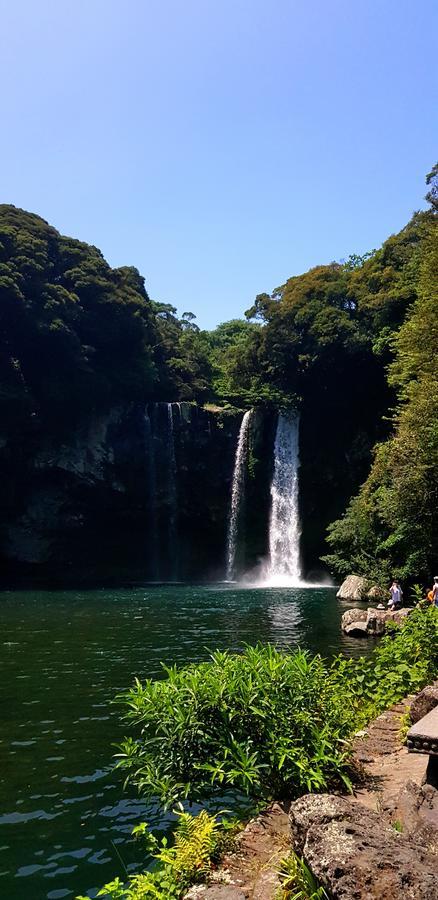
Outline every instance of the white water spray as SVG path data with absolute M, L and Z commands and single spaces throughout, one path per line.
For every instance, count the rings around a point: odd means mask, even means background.
M 269 534 L 270 561 L 266 571 L 265 584 L 276 586 L 298 586 L 302 584 L 301 575 L 299 541 L 300 543 L 299 496 L 299 482 L 298 478 L 299 460 L 299 415 L 294 413 L 286 415 L 279 414 L 274 451 L 274 470 L 271 488 L 271 510 Z
M 239 518 L 244 499 L 245 483 L 245 471 L 249 438 L 252 409 L 244 413 L 240 428 L 236 452 L 232 486 L 232 491 L 227 540 L 227 564 L 226 577 L 227 581 L 233 580 L 235 572 Z

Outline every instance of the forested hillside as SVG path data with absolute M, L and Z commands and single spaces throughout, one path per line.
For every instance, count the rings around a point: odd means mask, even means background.
M 3 423 L 15 429 L 26 427 L 32 419 L 50 429 L 62 426 L 70 430 L 88 412 L 101 410 L 120 402 L 135 401 L 146 402 L 151 399 L 201 399 L 209 391 L 210 365 L 190 312 L 178 319 L 172 305 L 152 302 L 146 292 L 143 279 L 134 267 L 110 268 L 97 248 L 61 235 L 40 217 L 4 204 L 0 209 L 1 380 L 0 412 Z
M 267 411 L 290 407 L 301 409 L 301 499 L 308 521 L 304 552 L 312 559 L 322 555 L 337 576 L 353 570 L 381 580 L 393 573 L 409 579 L 427 577 L 435 564 L 438 489 L 437 276 L 437 168 L 428 175 L 430 209 L 416 214 L 401 232 L 390 237 L 380 249 L 295 276 L 270 294 L 260 294 L 243 318 L 224 323 L 211 332 L 200 331 L 191 312 L 178 316 L 174 306 L 149 299 L 142 276 L 134 267 L 111 268 L 97 248 L 63 236 L 39 217 L 11 206 L 0 206 L 0 408 L 3 449 L 2 465 L 12 485 L 2 519 L 22 502 L 16 448 L 25 460 L 34 458 L 43 437 L 71 442 L 84 423 L 115 408 L 162 402 L 186 401 L 226 410 L 256 406 Z M 330 553 L 323 538 L 327 526 Z
M 416 295 L 415 302 L 410 305 L 401 327 L 396 331 L 390 344 L 392 360 L 387 370 L 389 383 L 396 392 L 396 405 L 392 420 L 393 430 L 389 439 L 376 447 L 371 471 L 359 494 L 352 500 L 345 515 L 330 527 L 329 540 L 333 552 L 325 559 L 339 575 L 352 570 L 362 572 L 380 581 L 394 574 L 403 578 L 428 579 L 437 567 L 438 506 L 438 373 L 437 358 L 438 336 L 438 237 L 436 213 L 438 208 L 437 167 L 427 178 L 431 186 L 429 194 L 433 212 L 422 218 L 420 249 L 410 264 Z

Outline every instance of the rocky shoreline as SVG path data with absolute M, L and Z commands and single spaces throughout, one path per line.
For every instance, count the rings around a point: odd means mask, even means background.
M 355 608 L 347 610 L 342 616 L 341 621 L 341 629 L 345 634 L 355 637 L 365 637 L 369 636 L 376 637 L 384 635 L 386 631 L 387 622 L 392 622 L 396 624 L 403 624 L 412 611 L 412 608 L 403 608 L 395 611 L 387 610 L 381 610 L 377 608 L 370 607 L 366 609 Z
M 381 715 L 356 737 L 354 745 L 354 763 L 362 774 L 361 784 L 353 796 L 309 794 L 290 804 L 274 804 L 248 824 L 237 840 L 237 850 L 226 857 L 209 883 L 192 887 L 185 900 L 275 900 L 281 887 L 279 872 L 281 861 L 293 850 L 302 857 L 329 896 L 336 900 L 397 900 L 401 897 L 411 900 L 438 900 L 438 781 L 435 763 L 432 767 L 427 755 L 409 753 L 400 735 L 408 712 L 413 722 L 438 705 L 438 681 L 413 698 L 409 697 Z

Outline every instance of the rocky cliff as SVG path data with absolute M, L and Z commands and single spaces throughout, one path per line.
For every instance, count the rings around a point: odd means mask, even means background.
M 222 577 L 228 506 L 235 447 L 241 414 L 237 411 L 213 413 L 191 404 L 155 404 L 145 408 L 134 404 L 126 408 L 116 407 L 100 417 L 89 416 L 72 435 L 48 441 L 38 432 L 27 434 L 24 440 L 9 436 L 2 439 L 0 454 L 5 486 L 0 543 L 4 584 L 45 582 L 62 583 L 83 581 L 152 580 Z
M 3 474 L 3 501 L 0 516 L 0 557 L 3 587 L 24 584 L 100 584 L 154 580 L 215 580 L 224 578 L 227 528 L 235 454 L 243 410 L 199 406 L 190 402 L 113 406 L 105 414 L 84 416 L 79 423 L 47 433 L 35 423 L 24 432 L 0 435 L 0 468 Z M 244 499 L 240 512 L 236 561 L 238 573 L 252 571 L 268 552 L 270 492 L 277 415 L 273 409 L 259 408 L 253 414 L 246 463 Z M 304 575 L 321 569 L 318 557 L 323 550 L 326 523 L 340 490 L 338 477 L 324 475 L 327 461 L 321 462 L 322 445 L 304 413 L 301 435 L 300 497 Z M 344 449 L 340 444 L 330 464 L 334 472 L 343 471 Z

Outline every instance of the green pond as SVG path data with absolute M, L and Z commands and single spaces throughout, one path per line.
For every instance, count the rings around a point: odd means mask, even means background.
M 207 658 L 210 648 L 239 648 L 242 644 L 268 640 L 286 649 L 301 646 L 328 656 L 341 651 L 354 655 L 364 651 L 364 644 L 342 636 L 339 625 L 342 610 L 333 589 L 242 588 L 230 585 L 199 586 L 155 585 L 126 589 L 70 591 L 6 592 L 0 595 L 1 638 L 0 683 L 2 698 L 0 732 L 0 896 L 13 900 L 58 900 L 89 891 L 92 896 L 100 885 L 122 871 L 121 858 L 129 871 L 135 871 L 142 861 L 140 849 L 129 838 L 133 826 L 144 819 L 157 828 L 169 825 L 157 807 L 138 798 L 133 790 L 123 790 L 122 775 L 112 768 L 113 745 L 124 735 L 118 709 L 111 702 L 117 692 L 131 684 L 134 675 L 160 677 L 160 663 L 183 663 Z

